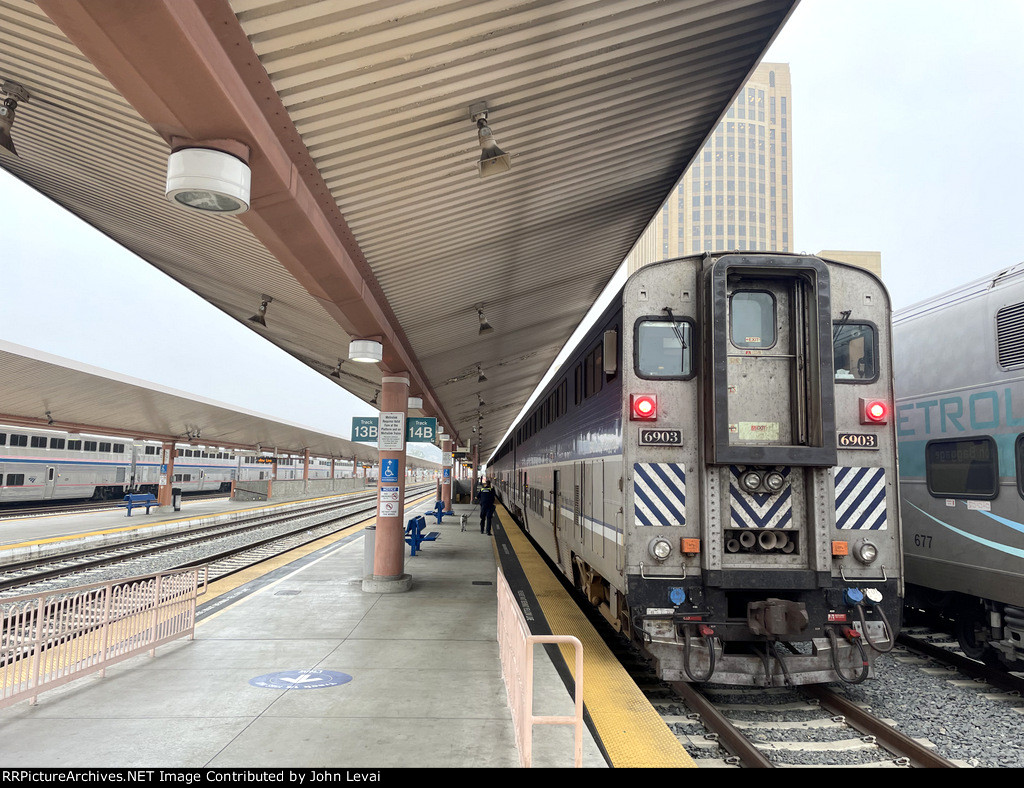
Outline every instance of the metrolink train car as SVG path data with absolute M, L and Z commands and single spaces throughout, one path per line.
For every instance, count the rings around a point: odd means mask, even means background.
M 770 253 L 737 253 L 688 257 L 645 266 L 635 273 L 490 460 L 487 470 L 504 504 L 542 550 L 606 617 L 650 656 L 663 679 L 761 686 L 863 680 L 871 675 L 874 654 L 891 649 L 901 622 L 903 593 L 894 429 L 889 298 L 878 278 L 862 269 L 813 257 Z
M 1003 663 L 1013 670 L 1024 670 L 1024 263 L 898 312 L 894 317 L 897 404 L 896 423 L 899 452 L 908 607 L 936 614 L 951 625 L 965 653 L 977 659 Z

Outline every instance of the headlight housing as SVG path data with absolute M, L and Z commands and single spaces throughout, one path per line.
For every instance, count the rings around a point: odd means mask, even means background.
M 652 557 L 659 561 L 664 561 L 670 556 L 672 549 L 672 545 L 667 539 L 659 537 L 652 540 L 649 545 L 649 551 Z
M 878 549 L 876 545 L 867 539 L 862 539 L 855 544 L 853 551 L 855 558 L 862 563 L 866 565 L 873 563 L 878 558 Z

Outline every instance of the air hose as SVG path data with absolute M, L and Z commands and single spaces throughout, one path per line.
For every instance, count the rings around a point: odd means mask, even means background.
M 716 657 L 714 647 L 713 629 L 701 623 L 698 627 L 701 636 L 703 636 L 707 645 L 709 656 L 709 668 L 707 674 L 701 677 L 695 676 L 690 666 L 690 648 L 691 628 L 688 624 L 683 629 L 684 638 L 683 643 L 683 664 L 686 674 L 692 682 L 697 683 L 709 681 L 716 670 Z
M 858 676 L 851 679 L 843 674 L 839 664 L 839 656 L 838 639 L 834 629 L 828 629 L 828 635 L 832 648 L 832 661 L 834 671 L 843 682 L 849 684 L 858 684 L 864 681 L 868 676 L 870 665 L 861 642 L 859 633 L 849 627 L 843 627 L 843 636 L 858 649 L 862 662 L 862 668 Z
M 865 616 L 865 612 L 863 604 L 859 604 L 856 606 L 864 635 L 864 639 L 872 649 L 879 653 L 888 653 L 892 651 L 895 645 L 895 638 L 890 624 L 881 607 L 876 608 L 882 621 L 883 627 L 888 645 L 884 647 L 875 644 L 867 634 L 867 624 Z

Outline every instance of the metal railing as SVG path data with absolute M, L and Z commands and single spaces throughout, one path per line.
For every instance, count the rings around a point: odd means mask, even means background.
M 532 765 L 533 726 L 537 724 L 562 724 L 575 726 L 574 766 L 578 768 L 582 766 L 583 706 L 582 674 L 583 670 L 583 655 L 581 642 L 573 636 L 531 635 L 525 616 L 499 567 L 497 595 L 498 641 L 503 677 L 507 691 L 521 765 L 528 768 Z M 534 647 L 538 644 L 573 644 L 575 652 L 575 681 L 574 694 L 575 712 L 573 716 L 534 716 L 533 711 L 533 667 Z
M 205 566 L 186 569 L 0 599 L 0 710 L 28 697 L 34 705 L 39 693 L 97 671 L 103 676 L 106 667 L 146 651 L 153 655 L 156 647 L 186 635 L 193 639 L 197 597 L 206 590 L 208 576 Z

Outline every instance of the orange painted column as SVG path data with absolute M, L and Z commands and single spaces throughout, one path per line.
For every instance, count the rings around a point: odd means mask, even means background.
M 442 443 L 442 465 L 441 494 L 445 512 L 451 511 L 452 491 L 452 442 L 451 438 L 446 436 Z
M 373 576 L 364 580 L 364 589 L 385 592 L 406 591 L 410 586 L 410 577 L 404 573 L 405 540 L 404 503 L 406 452 L 405 440 L 409 377 L 404 374 L 385 374 L 381 381 L 381 410 L 379 414 L 378 437 L 379 471 L 377 475 L 377 511 L 373 567 Z
M 164 442 L 161 451 L 161 459 L 157 500 L 158 506 L 170 506 L 172 502 L 173 472 L 175 449 L 175 444 L 172 442 Z

